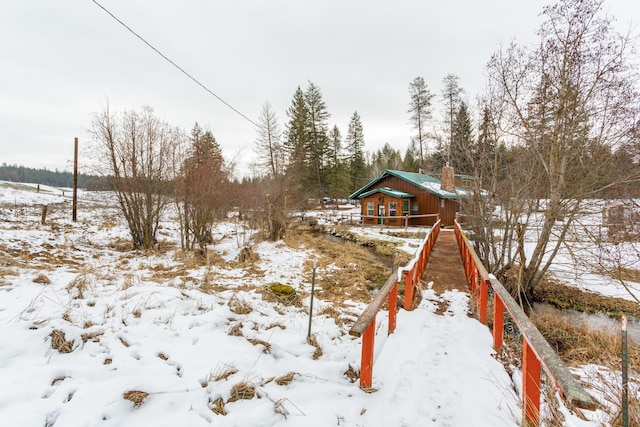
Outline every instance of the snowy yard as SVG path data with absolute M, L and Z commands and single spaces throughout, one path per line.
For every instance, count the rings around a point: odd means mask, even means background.
M 489 330 L 468 316 L 468 296 L 454 292 L 438 296 L 428 289 L 417 311 L 399 313 L 397 332 L 386 338 L 386 313 L 379 314 L 373 394 L 361 390 L 353 373 L 360 365 L 360 340 L 347 335 L 351 325 L 366 304 L 352 300 L 339 307 L 316 297 L 311 328 L 316 341 L 307 342 L 310 282 L 307 268 L 315 255 L 313 249 L 265 242 L 253 246 L 260 260 L 249 266 L 236 262 L 240 250 L 234 222 L 218 224 L 213 248 L 223 261 L 207 266 L 193 264 L 175 245 L 152 255 L 120 250 L 129 235 L 107 194 L 81 193 L 78 222 L 72 223 L 70 193 L 44 187 L 40 193 L 0 185 L 0 379 L 0 424 L 16 426 L 94 426 L 146 425 L 163 426 L 421 426 L 519 426 L 518 379 L 513 380 L 495 358 Z M 299 305 L 285 305 L 265 297 L 265 286 L 276 282 L 291 285 L 303 297 Z M 162 224 L 160 241 L 179 242 L 177 225 L 170 220 Z M 444 316 L 435 313 L 438 299 L 447 299 L 450 307 Z M 49 204 L 47 222 L 41 226 L 41 205 Z M 381 239 L 386 237 L 379 229 L 358 230 Z M 600 425 L 569 418 L 572 426 Z M 405 239 L 407 251 L 415 248 L 417 239 Z

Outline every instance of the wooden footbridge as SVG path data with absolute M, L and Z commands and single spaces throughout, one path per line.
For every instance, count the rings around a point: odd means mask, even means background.
M 362 338 L 362 351 L 360 377 L 360 386 L 364 389 L 373 388 L 374 346 L 376 326 L 375 316 L 388 301 L 388 334 L 403 326 L 397 324 L 398 305 L 409 311 L 413 310 L 421 296 L 417 284 L 431 282 L 436 293 L 455 289 L 471 293 L 475 298 L 478 321 L 486 325 L 488 316 L 492 317 L 493 348 L 498 351 L 503 343 L 504 316 L 506 311 L 522 334 L 522 410 L 524 423 L 529 426 L 536 426 L 540 424 L 541 374 L 545 372 L 547 383 L 553 384 L 561 396 L 570 406 L 593 410 L 595 405 L 591 397 L 580 385 L 505 288 L 496 279 L 489 276 L 458 223 L 454 225 L 454 230 L 441 230 L 439 220 L 426 236 L 413 259 L 404 267 L 393 273 L 351 329 L 349 334 Z M 469 365 L 467 372 L 471 375 L 478 370 L 473 365 L 473 357 L 467 357 Z M 404 284 L 404 299 L 398 304 L 398 284 Z

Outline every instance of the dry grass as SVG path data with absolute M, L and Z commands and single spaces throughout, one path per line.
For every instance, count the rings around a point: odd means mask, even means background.
M 133 391 L 128 391 L 124 393 L 123 393 L 122 397 L 127 400 L 131 401 L 133 403 L 134 407 L 138 407 L 141 406 L 144 401 L 149 394 L 149 393 L 143 391 L 135 390 L 131 390 Z
M 81 338 L 84 344 L 85 343 L 90 340 L 93 342 L 99 342 L 99 337 L 103 335 L 103 331 L 93 331 L 95 332 L 90 332 L 82 334 Z
M 51 341 L 51 347 L 56 350 L 64 354 L 73 352 L 73 341 L 67 341 L 65 338 L 65 333 L 59 330 L 55 330 L 50 333 Z
M 585 364 L 596 364 L 618 369 L 620 362 L 621 336 L 601 330 L 594 330 L 585 324 L 571 324 L 561 317 L 547 314 L 535 314 L 531 319 L 549 343 L 565 362 L 572 365 Z M 628 357 L 630 370 L 640 373 L 640 346 L 629 342 Z
M 219 397 L 213 403 L 213 405 L 211 409 L 215 414 L 220 415 L 226 416 L 227 414 L 226 410 L 225 409 L 225 403 L 223 399 Z
M 85 268 L 67 285 L 66 289 L 71 293 L 76 292 L 75 298 L 81 299 L 84 298 L 84 292 L 93 288 L 95 279 L 95 275 L 87 268 Z
M 234 366 L 225 364 L 217 366 L 215 370 L 209 375 L 209 381 L 220 382 L 218 381 L 227 380 L 231 376 L 237 373 L 239 371 Z
M 254 387 L 250 385 L 245 382 L 241 382 L 233 386 L 230 393 L 230 397 L 227 402 L 228 403 L 234 402 L 238 400 L 250 400 L 254 398 L 256 394 Z
M 41 273 L 35 278 L 33 280 L 34 283 L 47 284 L 51 284 L 51 281 L 45 274 Z
M 322 348 L 318 342 L 316 336 L 312 334 L 308 337 L 307 338 L 307 343 L 315 348 L 312 358 L 315 360 L 319 359 L 323 354 L 323 352 Z
M 240 252 L 238 256 L 238 262 L 242 264 L 251 264 L 256 262 L 260 259 L 257 253 L 253 251 L 254 250 L 250 247 L 243 247 Z
M 347 369 L 344 373 L 343 375 L 347 377 L 350 381 L 352 383 L 356 382 L 360 377 L 360 375 L 359 371 L 350 364 L 349 364 Z
M 283 386 L 287 385 L 293 381 L 294 377 L 297 374 L 294 372 L 288 372 L 288 373 L 282 376 L 276 377 L 275 380 L 276 384 Z
M 258 345 L 262 345 L 263 347 L 263 353 L 268 354 L 270 354 L 271 350 L 271 344 L 265 341 L 259 339 L 251 338 L 247 338 L 247 339 L 251 344 L 255 346 Z
M 243 336 L 242 327 L 243 327 L 242 323 L 237 323 L 227 331 L 227 334 L 230 336 Z
M 303 247 L 313 248 L 319 255 L 317 262 L 317 271 L 321 273 L 316 275 L 316 283 L 319 287 L 318 296 L 324 300 L 337 304 L 341 304 L 347 299 L 364 302 L 369 302 L 371 298 L 371 290 L 382 286 L 391 273 L 391 268 L 384 264 L 379 257 L 371 249 L 352 242 L 330 239 L 318 233 L 314 234 L 302 228 L 289 234 L 285 238 L 285 243 L 289 246 L 296 249 Z M 312 261 L 308 261 L 305 266 L 307 276 L 304 280 L 311 281 Z
M 248 314 L 252 312 L 253 308 L 249 302 L 240 299 L 235 295 L 229 300 L 228 304 L 231 311 L 237 314 L 242 315 Z

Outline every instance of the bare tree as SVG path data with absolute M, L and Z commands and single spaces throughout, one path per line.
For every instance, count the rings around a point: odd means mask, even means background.
M 266 173 L 274 178 L 284 172 L 284 152 L 282 144 L 282 132 L 277 117 L 270 104 L 266 102 L 263 107 L 259 120 L 255 145 L 255 150 L 257 157 L 257 165 L 260 172 Z
M 482 255 L 495 272 L 517 265 L 514 283 L 520 296 L 529 295 L 548 270 L 587 200 L 616 184 L 608 179 L 612 156 L 602 155 L 629 141 L 637 125 L 640 100 L 635 83 L 638 73 L 632 66 L 633 54 L 628 36 L 621 36 L 612 29 L 611 18 L 602 15 L 602 0 L 562 0 L 557 4 L 543 8 L 545 20 L 538 31 L 539 45 L 533 48 L 513 44 L 495 53 L 488 64 L 489 86 L 488 103 L 498 132 L 508 145 L 509 153 L 501 171 L 494 170 L 494 174 L 504 173 L 504 178 L 492 189 L 502 207 L 500 220 L 504 225 L 500 238 L 501 253 L 486 252 Z M 475 231 L 478 238 L 486 242 L 495 241 L 490 229 L 478 227 Z M 523 241 L 527 235 L 536 242 L 533 249 L 525 254 Z M 621 180 L 638 180 L 636 168 Z
M 182 212 L 184 235 L 183 246 L 190 251 L 196 249 L 202 254 L 206 254 L 206 245 L 212 242 L 212 230 L 215 220 L 226 215 L 229 208 L 229 196 L 228 192 L 230 171 L 228 170 L 223 157 L 221 148 L 210 131 L 203 131 L 196 123 L 191 135 L 191 148 L 187 158 L 183 162 L 180 177 L 177 182 L 177 194 L 182 206 Z
M 104 111 L 93 115 L 91 133 L 96 144 L 95 157 L 100 173 L 107 177 L 112 189 L 117 196 L 120 207 L 128 225 L 134 248 L 151 249 L 155 245 L 158 225 L 164 210 L 171 199 L 170 183 L 175 177 L 175 170 L 172 163 L 173 153 L 182 142 L 181 133 L 156 117 L 150 107 L 144 107 L 139 111 L 126 111 L 120 114 L 111 113 L 108 106 Z

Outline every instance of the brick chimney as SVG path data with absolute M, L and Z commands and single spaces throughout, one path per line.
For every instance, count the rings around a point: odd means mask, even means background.
M 454 168 L 450 166 L 444 166 L 442 169 L 441 179 L 441 183 L 440 188 L 445 191 L 451 191 L 451 192 L 455 191 Z

